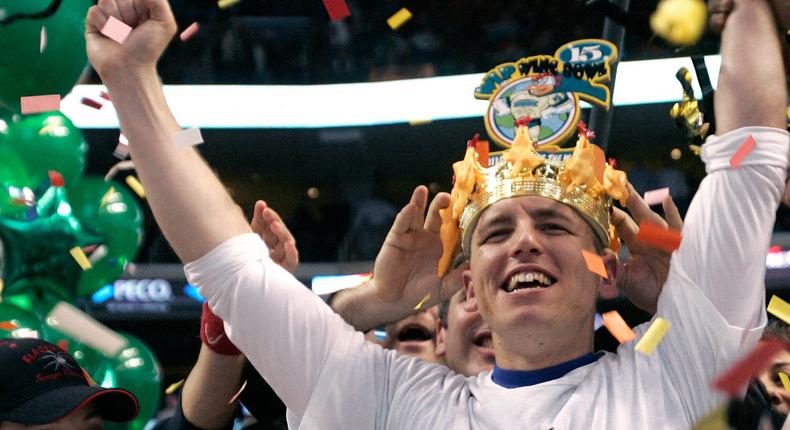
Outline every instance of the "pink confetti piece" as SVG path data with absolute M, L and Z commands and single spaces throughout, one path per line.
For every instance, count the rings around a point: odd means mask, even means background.
M 198 32 L 200 27 L 198 22 L 193 22 L 190 26 L 185 29 L 180 35 L 180 39 L 182 42 L 186 42 Z
M 714 387 L 732 396 L 736 396 L 752 379 L 758 375 L 770 365 L 772 358 L 786 348 L 782 342 L 772 339 L 760 341 L 752 352 L 744 357 L 718 376 L 713 382 Z
M 42 52 L 46 49 L 47 43 L 47 36 L 46 27 L 42 26 L 40 34 L 40 53 L 44 53 Z
M 28 96 L 20 98 L 21 112 L 23 114 L 31 114 L 45 112 L 56 111 L 60 111 L 60 103 L 61 99 L 59 94 L 54 94 L 50 95 Z
M 756 142 L 751 134 L 750 134 L 744 142 L 731 158 L 730 163 L 731 167 L 735 168 L 739 166 L 740 164 L 756 146 Z
M 228 402 L 229 405 L 236 401 L 246 387 L 247 383 L 246 379 L 238 391 L 231 398 Z
M 174 141 L 177 147 L 184 148 L 198 145 L 204 142 L 200 130 L 197 128 L 190 128 L 182 130 L 174 135 Z
M 121 143 L 118 143 L 112 155 L 121 160 L 123 160 L 127 158 L 129 154 L 129 151 L 128 146 Z
M 666 196 L 670 195 L 670 188 L 662 188 L 660 189 L 653 190 L 645 192 L 644 199 L 645 203 L 649 206 L 657 205 L 662 203 Z
M 110 101 L 110 95 L 105 91 L 101 91 L 100 93 L 100 97 L 108 101 Z
M 126 24 L 111 15 L 108 20 L 102 29 L 101 28 L 101 33 L 119 43 L 124 43 L 129 34 L 132 30 L 132 28 Z
M 331 21 L 337 21 L 350 16 L 350 11 L 345 1 L 346 0 L 323 0 L 324 5 L 330 17 Z
M 86 97 L 82 97 L 81 102 L 82 104 L 95 109 L 99 110 L 101 109 L 103 105 L 97 101 Z

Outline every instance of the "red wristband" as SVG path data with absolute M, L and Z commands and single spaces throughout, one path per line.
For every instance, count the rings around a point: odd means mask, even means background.
M 208 348 L 217 353 L 224 355 L 239 355 L 243 353 L 232 343 L 225 332 L 223 320 L 216 316 L 209 307 L 207 302 L 203 302 L 200 333 L 200 339 Z

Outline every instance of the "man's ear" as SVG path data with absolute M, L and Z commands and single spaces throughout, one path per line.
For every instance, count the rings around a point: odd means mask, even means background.
M 444 359 L 446 356 L 446 339 L 445 341 L 446 333 L 446 327 L 444 321 L 439 321 L 438 325 L 437 323 L 436 334 L 435 355 L 439 357 Z
M 465 270 L 462 274 L 466 295 L 466 300 L 462 303 L 463 309 L 467 312 L 474 312 L 478 310 L 474 288 L 471 278 L 471 270 Z
M 616 279 L 618 271 L 618 257 L 612 250 L 607 248 L 602 257 L 607 273 L 609 279 L 602 279 L 599 288 L 599 296 L 603 299 L 611 299 L 615 298 L 619 295 L 619 291 L 616 285 Z

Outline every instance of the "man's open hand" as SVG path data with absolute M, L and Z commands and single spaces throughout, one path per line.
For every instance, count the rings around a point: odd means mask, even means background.
M 450 196 L 446 193 L 440 193 L 433 199 L 426 216 L 425 211 L 428 192 L 427 187 L 421 186 L 415 189 L 410 201 L 398 214 L 375 261 L 373 276 L 373 284 L 379 299 L 402 309 L 412 309 L 427 294 L 431 295 L 429 300 L 422 305 L 423 309 L 432 306 L 455 292 L 448 289 L 458 289 L 458 283 L 444 282 L 437 274 L 437 265 L 442 252 L 442 246 L 439 237 L 440 221 L 439 210 L 448 207 L 450 203 Z
M 642 198 L 629 182 L 629 197 L 627 203 L 627 209 L 631 212 L 631 216 L 616 207 L 612 216 L 612 222 L 617 229 L 619 235 L 627 245 L 629 254 L 627 264 L 618 266 L 616 281 L 618 287 L 635 306 L 652 314 L 656 312 L 658 298 L 668 275 L 671 253 L 645 245 L 635 239 L 639 230 L 639 223 L 646 220 L 667 227 L 678 230 L 682 230 L 683 222 L 678 210 L 671 197 L 667 196 L 662 203 L 666 220 L 656 213 L 652 211 Z

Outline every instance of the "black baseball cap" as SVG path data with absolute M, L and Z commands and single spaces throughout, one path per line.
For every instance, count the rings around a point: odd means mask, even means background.
M 43 340 L 35 339 L 0 339 L 0 421 L 8 421 L 21 424 L 34 425 L 51 423 L 90 403 L 94 404 L 102 419 L 117 422 L 129 421 L 137 416 L 139 409 L 138 401 L 130 392 L 120 389 L 106 389 L 93 385 L 88 375 L 69 354 L 59 347 Z

